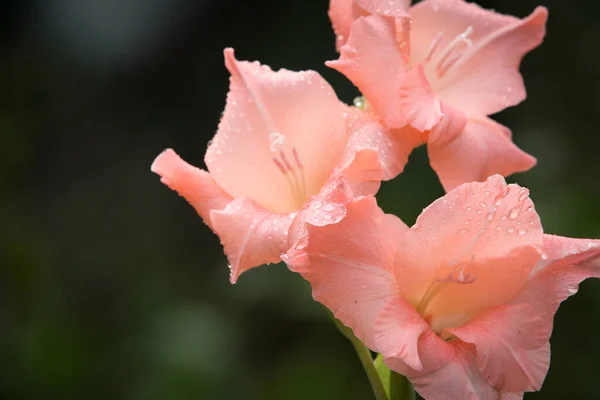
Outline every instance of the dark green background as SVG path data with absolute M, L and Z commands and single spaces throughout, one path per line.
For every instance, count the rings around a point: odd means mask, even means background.
M 243 275 L 237 285 L 229 286 L 227 265 L 218 241 L 184 200 L 166 188 L 149 169 L 152 160 L 163 148 L 172 147 L 188 160 L 202 167 L 206 144 L 216 130 L 228 86 L 228 75 L 223 65 L 222 48 L 233 45 L 240 59 L 257 59 L 276 68 L 317 69 L 333 84 L 341 99 L 350 102 L 358 93 L 340 74 L 323 66 L 323 61 L 336 58 L 325 0 L 203 0 L 3 0 L 0 4 L 0 399 L 328 399 L 372 399 L 369 386 L 349 344 L 338 334 L 321 307 L 312 301 L 307 284 L 281 266 L 261 267 Z M 550 12 L 546 43 L 525 58 L 522 69 L 529 95 L 527 101 L 496 116 L 513 130 L 515 142 L 540 160 L 533 170 L 510 179 L 529 187 L 547 232 L 578 237 L 600 237 L 599 137 L 597 125 L 600 102 L 600 4 L 591 0 L 545 0 Z M 552 366 L 541 394 L 526 395 L 526 399 L 597 399 L 600 350 L 600 282 L 589 282 L 559 310 L 552 340 Z M 384 184 L 378 198 L 382 207 L 412 224 L 422 208 L 444 193 L 428 166 L 424 148 L 414 153 L 403 176 Z M 480 1 L 483 6 L 522 17 L 534 10 L 535 0 Z

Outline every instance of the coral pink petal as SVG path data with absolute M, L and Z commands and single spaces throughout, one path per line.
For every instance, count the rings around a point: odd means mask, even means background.
M 432 83 L 441 100 L 470 114 L 489 115 L 521 102 L 526 96 L 522 78 L 519 72 L 519 66 L 523 56 L 541 43 L 545 33 L 545 25 L 548 13 L 544 7 L 539 7 L 528 17 L 522 20 L 483 9 L 475 4 L 459 0 L 434 0 L 422 2 L 412 8 L 413 24 L 412 39 L 413 61 L 424 61 L 437 36 L 441 33 L 441 39 L 436 47 L 438 50 L 427 64 L 429 66 L 428 75 L 434 75 L 436 67 L 440 65 L 451 65 L 441 77 Z M 453 40 L 465 32 L 470 44 L 450 53 L 458 55 L 454 63 L 443 57 L 443 49 L 448 48 Z
M 349 163 L 357 152 L 371 152 L 377 158 L 382 175 L 379 179 L 387 180 L 392 179 L 402 172 L 413 149 L 422 143 L 420 133 L 409 126 L 398 129 L 388 129 L 383 126 L 370 115 L 355 108 L 350 108 L 348 113 L 350 124 L 349 129 L 354 132 L 350 138 L 342 160 L 341 166 L 347 165 L 350 167 L 343 167 L 346 180 L 360 182 L 365 180 L 362 176 L 365 172 L 372 171 L 372 179 L 378 176 L 373 168 L 367 168 Z M 356 191 L 356 195 L 376 194 L 374 192 Z
M 432 89 L 428 81 L 422 66 L 417 66 L 406 73 L 403 77 L 399 92 L 401 100 L 401 106 L 408 123 L 412 126 L 420 131 L 424 131 L 429 130 L 439 122 L 442 116 L 441 106 L 439 101 Z
M 328 15 L 332 23 L 333 29 L 336 36 L 336 49 L 339 51 L 342 46 L 346 43 L 350 32 L 350 28 L 356 17 L 355 3 L 354 0 L 330 0 Z
M 438 146 L 446 144 L 451 141 L 464 131 L 467 121 L 467 117 L 465 113 L 450 106 L 440 101 L 440 106 L 442 115 L 439 121 L 431 130 L 428 136 L 427 141 L 433 145 L 438 145 Z
M 415 370 L 421 370 L 423 366 L 420 359 L 417 345 L 420 337 L 424 332 L 431 331 L 429 326 L 417 312 L 413 306 L 409 304 L 399 296 L 395 296 L 388 303 L 381 311 L 375 322 L 375 331 L 374 331 L 376 347 L 377 351 L 387 358 L 398 358 L 405 362 L 409 367 Z
M 362 197 L 348 204 L 346 216 L 339 223 L 321 227 L 307 224 L 307 235 L 296 242 L 293 248 L 282 258 L 292 270 L 300 273 L 312 286 L 314 298 L 329 308 L 340 321 L 352 329 L 355 335 L 371 348 L 376 348 L 373 333 L 376 317 L 391 298 L 398 294 L 391 269 L 398 239 L 408 228 L 394 215 L 386 215 L 378 208 L 374 197 Z
M 477 364 L 488 384 L 504 391 L 513 392 L 536 391 L 540 389 L 549 368 L 550 358 L 549 337 L 543 321 L 535 308 L 527 304 L 504 305 L 490 309 L 459 328 L 448 329 L 448 331 L 463 341 L 474 344 L 476 348 Z
M 431 166 L 436 172 L 444 188 L 448 191 L 465 182 L 478 181 L 483 181 L 488 177 L 494 174 L 499 174 L 505 177 L 517 172 L 523 172 L 533 167 L 536 163 L 536 159 L 518 148 L 510 139 L 510 135 L 506 133 L 507 128 L 484 116 L 483 118 L 470 118 L 467 123 L 463 132 L 447 144 L 429 143 L 428 150 Z
M 344 148 L 347 140 L 346 124 L 343 114 L 345 107 L 337 98 L 328 83 L 314 71 L 294 72 L 282 69 L 276 72 L 255 62 L 237 62 L 231 49 L 225 49 L 225 63 L 231 73 L 230 88 L 227 98 L 227 104 L 217 133 L 207 151 L 205 161 L 216 182 L 228 193 L 234 197 L 249 197 L 265 208 L 275 212 L 288 212 L 298 208 L 298 204 L 317 192 L 330 175 Z M 283 174 L 281 166 L 288 163 L 305 184 L 304 195 L 298 195 L 299 189 L 290 184 L 290 176 Z
M 515 17 L 492 12 L 484 9 L 475 4 L 461 0 L 426 0 L 418 3 L 411 7 L 410 11 L 412 20 L 411 29 L 411 63 L 416 64 L 424 63 L 429 55 L 429 63 L 436 61 L 443 49 L 447 48 L 452 42 L 470 26 L 471 30 L 468 37 L 474 45 L 492 33 L 519 23 L 519 19 Z M 438 42 L 431 55 L 432 43 Z
M 475 182 L 459 186 L 424 209 L 414 225 L 403 237 L 398 249 L 395 272 L 400 290 L 411 304 L 419 304 L 429 283 L 446 279 L 460 268 L 466 280 L 473 278 L 473 282 L 467 285 L 450 285 L 444 288 L 444 296 L 438 296 L 431 300 L 427 310 L 441 317 L 475 312 L 489 306 L 502 304 L 515 297 L 522 288 L 534 263 L 540 259 L 539 248 L 542 243 L 542 228 L 539 218 L 528 195 L 528 190 L 515 185 L 507 185 L 501 176 L 495 175 L 483 183 Z M 435 331 L 450 322 L 442 320 L 430 322 Z
M 225 208 L 233 199 L 218 186 L 208 172 L 192 166 L 183 160 L 171 149 L 167 149 L 160 154 L 154 161 L 151 167 L 151 171 L 161 176 L 161 182 L 177 192 L 191 204 L 209 227 L 213 228 L 210 218 L 210 214 L 211 210 L 219 210 Z
M 544 235 L 543 242 L 544 253 L 541 261 L 535 267 L 525 288 L 518 298 L 512 301 L 516 304 L 531 304 L 544 321 L 547 331 L 547 337 L 551 335 L 554 315 L 562 301 L 577 293 L 579 284 L 587 278 L 600 278 L 600 240 L 576 239 L 551 235 Z
M 359 18 L 353 23 L 348 41 L 341 49 L 340 59 L 333 61 L 328 61 L 326 65 L 339 71 L 355 84 L 366 97 L 371 107 L 382 119 L 387 127 L 398 128 L 406 125 L 406 119 L 402 111 L 401 100 L 399 95 L 402 81 L 406 70 L 402 56 L 396 46 L 395 28 L 394 21 L 386 18 L 373 15 Z
M 231 270 L 230 281 L 235 284 L 240 274 L 249 269 L 267 263 L 275 263 L 281 261 L 280 255 L 289 249 L 288 242 L 288 231 L 293 220 L 294 214 L 276 214 L 266 210 L 248 198 L 237 198 L 222 210 L 213 210 L 209 216 L 215 231 L 220 238 L 229 262 Z
M 372 14 L 375 14 L 390 17 L 401 18 L 410 16 L 410 6 L 411 0 L 355 0 L 357 6 Z
M 503 399 L 499 392 L 486 383 L 476 367 L 473 346 L 459 341 L 446 342 L 430 331 L 421 335 L 418 346 L 423 368 L 419 371 L 412 369 L 399 358 L 391 358 L 385 359 L 387 365 L 393 370 L 408 377 L 416 390 L 422 397 L 428 400 L 463 400 L 467 399 L 488 400 L 494 400 Z

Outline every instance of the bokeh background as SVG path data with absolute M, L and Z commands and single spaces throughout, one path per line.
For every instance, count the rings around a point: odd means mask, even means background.
M 322 64 L 336 56 L 325 0 L 1 0 L 0 5 L 0 399 L 123 399 L 142 400 L 177 399 L 372 399 L 370 388 L 350 345 L 336 330 L 321 307 L 312 301 L 307 283 L 281 266 L 260 267 L 244 275 L 234 287 L 228 283 L 228 270 L 219 242 L 185 201 L 166 188 L 148 168 L 156 155 L 166 147 L 173 147 L 186 159 L 202 167 L 206 144 L 215 132 L 224 104 L 229 79 L 222 60 L 223 47 L 234 46 L 239 59 L 257 59 L 275 68 L 316 69 L 328 79 L 344 101 L 350 102 L 359 93 L 340 75 Z M 597 126 L 600 104 L 600 3 L 592 0 L 543 0 L 551 12 L 545 44 L 524 59 L 522 70 L 530 96 L 522 105 L 499 114 L 496 118 L 513 129 L 515 143 L 539 158 L 538 167 L 510 179 L 529 187 L 547 232 L 577 237 L 600 237 L 599 135 Z M 558 311 L 552 342 L 552 367 L 541 393 L 526 395 L 526 399 L 598 399 L 600 303 L 600 282 L 590 281 Z M 423 148 L 414 153 L 403 176 L 384 184 L 378 198 L 382 207 L 412 224 L 421 209 L 444 193 L 429 165 Z M 533 11 L 537 0 L 480 0 L 480 5 L 522 17 Z

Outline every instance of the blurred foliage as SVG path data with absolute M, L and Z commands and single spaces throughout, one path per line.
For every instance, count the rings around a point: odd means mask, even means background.
M 240 59 L 257 59 L 276 68 L 317 69 L 331 82 L 343 100 L 350 102 L 358 93 L 342 76 L 322 64 L 336 57 L 325 1 L 225 0 L 5 0 L 0 5 L 0 355 L 0 399 L 304 399 L 370 399 L 372 394 L 350 344 L 337 332 L 320 306 L 312 301 L 307 283 L 281 266 L 262 267 L 248 273 L 232 288 L 219 242 L 185 202 L 161 184 L 148 168 L 161 149 L 172 146 L 186 159 L 201 166 L 206 144 L 215 132 L 227 91 L 228 76 L 222 62 L 222 48 L 233 45 Z M 578 237 L 600 237 L 600 199 L 597 118 L 600 101 L 600 3 L 590 0 L 545 0 L 551 12 L 545 44 L 525 58 L 522 69 L 529 94 L 527 102 L 496 117 L 513 130 L 515 142 L 539 159 L 538 167 L 510 179 L 529 187 L 547 232 Z M 556 317 L 551 370 L 541 393 L 526 395 L 526 399 L 600 399 L 597 383 L 600 315 L 600 282 L 585 282 L 577 296 L 563 305 Z M 403 176 L 384 184 L 378 197 L 381 207 L 412 224 L 420 210 L 444 193 L 427 162 L 424 148 L 414 153 Z M 537 5 L 534 0 L 482 0 L 480 5 L 523 17 Z

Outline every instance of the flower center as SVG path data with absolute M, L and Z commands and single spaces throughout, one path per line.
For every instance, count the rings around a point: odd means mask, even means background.
M 473 30 L 472 26 L 468 26 L 465 31 L 459 34 L 444 48 L 440 50 L 440 44 L 445 33 L 440 32 L 431 43 L 425 59 L 423 65 L 429 73 L 428 75 L 435 74 L 432 76 L 439 80 L 443 78 L 471 48 L 473 44 L 469 37 Z
M 466 272 L 465 268 L 469 265 L 471 261 L 468 262 L 459 264 L 453 267 L 452 268 L 448 275 L 442 278 L 437 278 L 430 283 L 424 292 L 416 307 L 416 311 L 428 322 L 430 323 L 434 316 L 426 312 L 433 299 L 444 289 L 454 284 L 463 285 L 474 283 L 478 277 L 472 276 L 471 272 Z
M 269 136 L 270 150 L 272 154 L 272 160 L 278 169 L 283 175 L 291 192 L 295 207 L 300 208 L 307 199 L 307 188 L 304 167 L 300 159 L 298 152 L 294 146 L 291 147 L 291 157 L 286 156 L 285 143 L 285 136 L 278 132 L 271 132 Z

